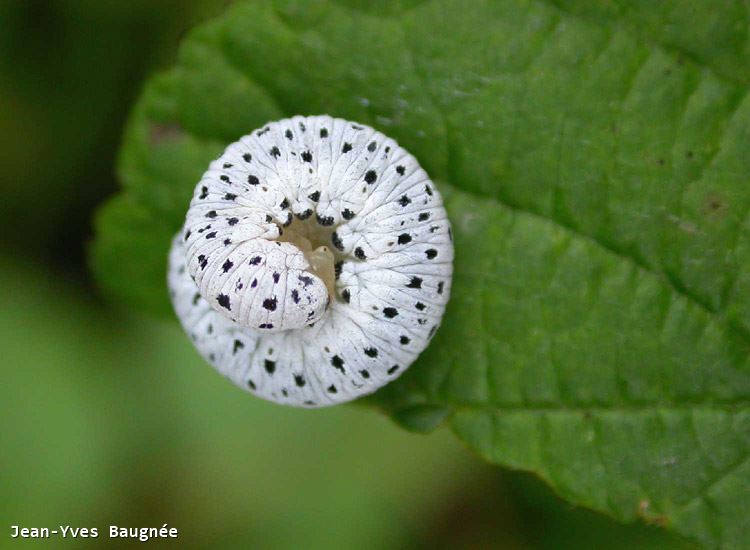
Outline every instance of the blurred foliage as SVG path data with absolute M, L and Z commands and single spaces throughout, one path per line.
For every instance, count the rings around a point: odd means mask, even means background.
M 181 542 L 191 547 L 248 548 L 462 548 L 691 548 L 654 527 L 619 525 L 595 513 L 570 508 L 528 474 L 501 473 L 466 452 L 446 430 L 420 437 L 395 428 L 387 419 L 361 407 L 349 406 L 311 411 L 285 408 L 248 396 L 214 373 L 185 342 L 177 324 L 107 312 L 61 277 L 41 272 L 36 266 L 13 262 L 0 268 L 0 286 L 4 293 L 4 307 L 0 312 L 0 348 L 4 353 L 0 402 L 0 495 L 0 515 L 6 525 L 53 526 L 61 523 L 82 526 L 160 526 L 165 522 L 180 529 Z
M 103 534 L 110 523 L 123 526 L 160 526 L 166 522 L 179 528 L 184 547 L 345 548 L 686 548 L 690 545 L 650 525 L 620 525 L 598 514 L 569 507 L 533 476 L 493 469 L 466 451 L 443 429 L 427 437 L 403 433 L 383 417 L 355 405 L 313 412 L 287 409 L 253 399 L 233 388 L 199 360 L 174 322 L 153 320 L 104 307 L 81 281 L 84 272 L 83 253 L 93 206 L 114 191 L 113 161 L 129 105 L 146 74 L 171 59 L 178 36 L 193 22 L 219 10 L 225 0 L 13 0 L 0 3 L 0 187 L 2 194 L 0 286 L 4 306 L 0 311 L 0 420 L 0 516 L 4 532 L 0 546 L 50 547 L 50 541 L 9 541 L 9 526 L 97 526 Z M 105 533 L 91 547 L 108 543 Z M 80 539 L 66 546 L 86 546 Z
M 90 235 L 90 210 L 115 189 L 113 164 L 127 110 L 145 75 L 172 57 L 180 35 L 196 21 L 221 10 L 228 0 L 6 0 L 0 3 L 0 136 L 4 136 L 0 156 L 3 217 L 0 222 L 0 245 L 3 249 L 55 262 L 60 266 L 81 270 L 85 239 Z M 18 231 L 18 220 L 23 220 L 23 231 Z

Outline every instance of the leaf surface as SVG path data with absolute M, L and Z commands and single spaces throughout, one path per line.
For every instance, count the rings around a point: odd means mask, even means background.
M 750 346 L 750 127 L 748 17 L 742 2 L 699 2 L 487 1 L 431 0 L 387 3 L 385 7 L 342 1 L 243 2 L 191 34 L 183 44 L 176 67 L 148 83 L 127 130 L 119 167 L 124 192 L 101 210 L 92 258 L 103 285 L 129 302 L 168 312 L 163 270 L 170 236 L 180 227 L 196 180 L 226 144 L 268 121 L 296 114 L 325 113 L 371 124 L 410 150 L 441 187 L 454 228 L 456 251 L 454 290 L 443 325 L 432 344 L 402 378 L 368 399 L 410 430 L 428 431 L 443 421 L 490 462 L 536 472 L 568 500 L 628 521 L 640 516 L 712 546 L 740 547 L 750 541 Z

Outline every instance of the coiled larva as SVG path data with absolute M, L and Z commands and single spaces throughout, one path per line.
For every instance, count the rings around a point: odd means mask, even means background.
M 401 374 L 419 356 L 439 326 L 450 293 L 453 253 L 451 230 L 439 193 L 416 159 L 391 139 L 367 126 L 327 116 L 298 117 L 272 122 L 233 143 L 209 167 L 195 189 L 183 229 L 174 237 L 169 257 L 168 282 L 176 314 L 202 356 L 236 384 L 265 399 L 292 406 L 317 407 L 341 403 L 372 392 Z

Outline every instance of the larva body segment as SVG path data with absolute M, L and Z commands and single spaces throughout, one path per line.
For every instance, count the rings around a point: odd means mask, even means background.
M 196 187 L 183 229 L 175 236 L 169 258 L 168 281 L 175 311 L 202 356 L 237 385 L 265 399 L 292 406 L 317 407 L 341 403 L 372 392 L 401 374 L 427 345 L 437 329 L 450 293 L 453 253 L 450 226 L 439 193 L 416 159 L 391 139 L 370 127 L 327 116 L 289 118 L 271 123 L 231 144 L 210 166 Z

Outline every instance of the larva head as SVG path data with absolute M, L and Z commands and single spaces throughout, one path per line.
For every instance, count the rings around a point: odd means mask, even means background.
M 330 300 L 334 268 L 333 256 L 326 247 L 312 248 L 311 242 L 297 231 L 284 232 L 283 225 L 289 225 L 289 218 L 284 212 L 264 211 L 254 206 L 243 206 L 233 194 L 226 193 L 210 201 L 210 170 L 204 178 L 207 185 L 199 185 L 187 215 L 183 238 L 186 242 L 186 265 L 201 294 L 215 311 L 241 326 L 259 330 L 280 331 L 300 328 L 317 322 L 325 313 Z

